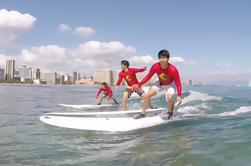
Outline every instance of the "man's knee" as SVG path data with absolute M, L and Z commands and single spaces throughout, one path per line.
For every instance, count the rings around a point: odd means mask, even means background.
M 144 101 L 147 97 L 147 94 L 143 93 L 142 92 L 141 97 Z
M 123 98 L 122 102 L 128 103 L 126 102 L 128 102 L 128 98 L 126 97 L 124 98 Z
M 167 102 L 172 102 L 174 99 L 174 95 L 172 94 L 166 94 L 166 98 Z
M 157 91 L 156 90 L 151 88 L 148 92 L 146 96 L 148 98 L 150 98 L 157 94 Z

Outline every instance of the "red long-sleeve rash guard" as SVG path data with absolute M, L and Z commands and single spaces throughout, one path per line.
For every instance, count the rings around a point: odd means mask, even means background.
M 103 93 L 108 95 L 109 97 L 109 99 L 111 99 L 113 95 L 113 93 L 110 87 L 108 86 L 105 88 L 101 87 L 98 92 L 96 98 L 98 98 L 98 97 L 103 90 Z
M 161 62 L 156 62 L 151 68 L 149 72 L 144 78 L 144 79 L 140 81 L 139 86 L 141 86 L 147 82 L 155 73 L 157 74 L 161 85 L 168 85 L 172 83 L 174 81 L 175 83 L 178 95 L 178 96 L 182 96 L 182 87 L 179 75 L 179 73 L 176 67 L 171 64 L 169 64 L 167 69 L 162 69 L 160 63 Z
M 133 86 L 131 85 L 137 84 L 139 83 L 136 76 L 136 73 L 145 71 L 145 68 L 128 68 L 128 71 L 127 72 L 123 71 L 122 70 L 119 74 L 119 78 L 116 84 L 118 86 L 120 85 L 123 79 L 125 79 L 127 83 L 128 86 Z

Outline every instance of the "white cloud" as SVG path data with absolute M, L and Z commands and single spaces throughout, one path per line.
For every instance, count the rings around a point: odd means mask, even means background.
M 34 47 L 27 49 L 23 49 L 19 60 L 22 65 L 24 64 L 40 68 L 42 70 L 56 71 L 67 72 L 77 71 L 87 73 L 89 73 L 96 69 L 108 68 L 112 68 L 113 63 L 120 60 L 122 56 L 133 54 L 135 51 L 135 49 L 129 46 L 125 46 L 121 43 L 117 41 L 107 42 L 92 41 L 80 45 L 76 48 L 70 48 L 72 49 L 62 47 L 55 45 L 42 46 L 38 47 Z
M 68 61 L 67 60 L 66 49 L 62 47 L 60 47 L 56 45 L 49 45 L 47 46 L 33 47 L 30 49 L 26 49 L 22 50 L 19 62 L 23 65 L 27 65 L 36 67 L 47 70 L 54 71 L 55 71 L 56 68 L 59 71 L 63 70 L 67 65 Z
M 198 62 L 193 60 L 188 60 L 190 61 L 185 62 L 185 64 L 195 65 L 202 64 L 202 62 Z
M 185 62 L 185 60 L 181 57 L 170 57 L 170 58 L 169 62 L 173 64 L 184 64 Z
M 68 25 L 64 24 L 60 24 L 58 28 L 60 30 L 58 31 L 65 32 L 66 32 L 70 30 L 70 27 Z
M 146 66 L 144 65 L 148 66 L 153 64 L 159 61 L 158 59 L 154 59 L 151 55 L 147 55 L 145 56 L 134 56 L 130 58 L 129 57 L 129 61 L 134 65 L 139 66 Z M 186 61 L 181 57 L 170 57 L 169 63 L 170 62 L 172 64 L 195 64 L 195 62 L 193 61 Z
M 5 9 L 1 9 L 0 12 L 0 47 L 6 46 L 7 45 L 14 40 L 19 33 L 26 31 L 32 28 L 36 20 L 36 18 L 29 14 L 28 13 L 24 14 L 23 14 L 17 11 L 9 11 Z
M 223 68 L 230 68 L 234 66 L 230 63 L 218 63 L 214 65 L 218 66 L 216 67 Z
M 88 37 L 94 34 L 95 33 L 95 29 L 94 31 L 91 27 L 76 27 L 74 33 L 76 35 L 82 37 Z
M 133 47 L 129 46 L 128 47 L 117 41 L 105 42 L 94 41 L 90 41 L 80 45 L 75 49 L 72 49 L 71 52 L 76 56 L 82 56 L 90 58 L 96 58 L 100 57 L 103 59 L 110 59 L 114 57 L 125 56 L 123 55 L 129 54 L 137 52 L 136 51 Z
M 128 59 L 129 61 L 132 65 L 140 67 L 141 66 L 149 66 L 156 62 L 158 60 L 155 60 L 151 55 L 148 55 L 144 56 L 134 56 Z

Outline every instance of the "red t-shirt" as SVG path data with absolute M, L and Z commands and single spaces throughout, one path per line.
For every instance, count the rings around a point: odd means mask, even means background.
M 123 79 L 125 79 L 127 83 L 128 86 L 131 86 L 135 84 L 138 84 L 138 79 L 137 81 L 136 73 L 145 71 L 145 68 L 128 68 L 128 71 L 127 72 L 123 71 L 122 70 L 119 74 L 119 78 L 116 85 L 119 86 L 121 83 Z
M 174 81 L 175 83 L 178 95 L 178 96 L 182 96 L 182 87 L 180 79 L 178 70 L 177 69 L 174 65 L 170 64 L 169 64 L 167 69 L 162 69 L 160 63 L 161 62 L 156 62 L 151 68 L 149 72 L 144 78 L 144 79 L 140 81 L 139 86 L 141 86 L 147 82 L 155 73 L 158 75 L 159 81 L 161 85 L 168 85 L 172 83 Z
M 110 87 L 108 86 L 105 88 L 101 87 L 98 92 L 96 98 L 98 98 L 98 97 L 103 90 L 103 93 L 108 95 L 109 97 L 109 99 L 111 99 L 113 95 L 113 93 Z

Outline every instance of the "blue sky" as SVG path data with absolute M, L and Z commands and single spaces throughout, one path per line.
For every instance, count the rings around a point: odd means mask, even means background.
M 23 14 L 28 13 L 36 18 L 36 20 L 33 27 L 17 36 L 14 41 L 1 49 L 1 54 L 18 56 L 23 49 L 51 45 L 56 45 L 65 48 L 77 48 L 80 44 L 92 41 L 108 42 L 111 41 L 118 41 L 127 47 L 132 46 L 136 51 L 133 56 L 138 56 L 151 55 L 155 60 L 159 50 L 164 48 L 169 50 L 172 56 L 182 57 L 185 62 L 192 61 L 195 63 L 179 65 L 180 70 L 186 79 L 197 79 L 201 81 L 210 82 L 206 77 L 211 76 L 215 78 L 215 82 L 225 80 L 232 81 L 233 77 L 242 82 L 251 77 L 251 64 L 249 59 L 251 52 L 251 1 L 245 0 L 216 0 L 206 1 L 202 0 L 150 1 L 117 1 L 113 0 L 101 1 L 94 0 L 90 1 L 82 1 L 78 0 L 72 1 L 61 0 L 53 1 L 45 0 L 41 1 L 21 0 L 6 0 L 0 1 L 1 9 L 14 10 Z M 95 30 L 95 33 L 89 37 L 79 37 L 69 32 L 63 33 L 58 30 L 59 24 L 67 24 L 73 31 L 75 27 L 90 27 Z

